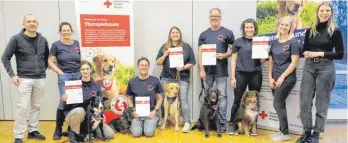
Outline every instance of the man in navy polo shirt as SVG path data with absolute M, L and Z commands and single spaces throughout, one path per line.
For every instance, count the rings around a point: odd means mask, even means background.
M 130 79 L 128 84 L 127 91 L 127 95 L 128 99 L 129 107 L 132 108 L 136 106 L 135 101 L 137 97 L 149 97 L 150 101 L 150 114 L 146 117 L 139 117 L 136 111 L 132 112 L 134 117 L 131 122 L 131 126 L 130 129 L 132 133 L 133 137 L 140 137 L 144 133 L 148 137 L 154 136 L 156 127 L 157 127 L 157 123 L 159 118 L 157 114 L 158 110 L 161 106 L 163 99 L 162 94 L 163 90 L 159 78 L 149 75 L 148 71 L 150 64 L 148 58 L 143 57 L 138 60 L 137 66 L 139 72 L 139 76 Z
M 228 59 L 231 55 L 231 51 L 232 45 L 234 41 L 234 35 L 232 31 L 220 25 L 221 17 L 221 12 L 219 8 L 214 8 L 210 10 L 210 22 L 211 26 L 200 35 L 198 43 L 199 47 L 198 60 L 199 61 L 200 77 L 201 79 L 206 81 L 209 87 L 211 87 L 215 84 L 216 87 L 221 93 L 219 97 L 219 116 L 221 127 L 221 132 L 226 132 L 226 125 L 227 103 L 227 95 L 226 93 L 228 72 Z M 202 66 L 202 51 L 201 44 L 216 44 L 216 65 L 212 66 Z

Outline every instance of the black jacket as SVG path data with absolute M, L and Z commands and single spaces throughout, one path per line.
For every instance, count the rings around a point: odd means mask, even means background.
M 49 46 L 46 38 L 39 33 L 37 33 L 37 47 L 35 52 L 34 48 L 35 49 L 29 40 L 24 34 L 25 29 L 22 29 L 20 33 L 11 37 L 11 38 L 3 54 L 1 59 L 4 66 L 7 72 L 11 78 L 16 75 L 13 71 L 11 64 L 11 59 L 14 54 L 16 58 L 17 70 L 17 75 L 22 78 L 31 78 L 29 79 L 45 78 L 46 74 L 45 72 L 48 66 Z

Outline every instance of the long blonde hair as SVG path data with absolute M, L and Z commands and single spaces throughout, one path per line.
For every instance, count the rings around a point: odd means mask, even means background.
M 163 48 L 162 51 L 163 53 L 171 47 L 173 43 L 171 37 L 171 33 L 173 29 L 175 29 L 179 31 L 180 35 L 179 41 L 178 42 L 178 46 L 183 47 L 184 44 L 183 43 L 181 30 L 177 27 L 175 26 L 171 28 L 168 35 L 168 39 L 166 43 L 163 44 Z
M 320 3 L 316 11 L 316 16 L 317 16 L 315 21 L 313 25 L 312 26 L 310 33 L 310 37 L 312 38 L 319 34 L 317 30 L 318 29 L 316 29 L 320 22 L 320 20 L 318 16 L 319 8 L 324 5 L 329 6 L 331 10 L 331 15 L 329 19 L 328 20 L 328 24 L 327 22 L 328 27 L 327 29 L 330 35 L 331 36 L 332 36 L 336 27 L 337 27 L 334 21 L 332 9 L 332 7 L 330 3 L 331 2 L 324 2 Z
M 280 18 L 277 23 L 276 27 L 277 31 L 276 38 L 278 39 L 280 38 L 280 34 L 279 27 L 281 23 L 285 20 L 288 20 L 290 23 L 290 27 L 288 35 L 289 33 L 289 39 L 293 38 L 294 36 L 295 22 L 295 18 L 292 16 L 285 16 L 281 18 Z

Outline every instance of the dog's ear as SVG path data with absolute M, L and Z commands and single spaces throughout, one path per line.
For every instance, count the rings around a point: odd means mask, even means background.
M 241 107 L 245 107 L 245 99 L 247 96 L 248 92 L 247 91 L 243 93 L 245 94 L 242 95 L 241 103 Z
M 221 92 L 218 88 L 217 91 L 217 100 L 218 98 L 221 94 Z
M 169 85 L 171 84 L 167 83 L 164 85 L 165 91 L 169 91 Z
M 97 97 L 95 96 L 89 96 L 91 97 L 87 98 L 87 103 L 89 103 L 95 99 Z
M 103 96 L 103 102 L 109 100 L 108 98 Z
M 101 64 L 101 62 L 103 55 L 95 55 L 97 56 L 93 57 L 93 62 L 96 66 L 100 66 Z
M 114 58 L 114 62 L 115 60 L 114 67 L 117 67 L 120 63 L 120 62 L 115 56 Z
M 207 105 L 210 105 L 211 103 L 210 99 L 209 98 L 210 95 L 209 92 L 205 91 L 206 92 L 208 93 L 206 94 L 204 100 Z

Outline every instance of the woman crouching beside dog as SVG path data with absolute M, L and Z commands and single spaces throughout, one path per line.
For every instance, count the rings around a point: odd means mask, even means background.
M 87 113 L 86 114 L 87 108 L 89 106 L 85 106 L 87 102 L 87 99 L 93 96 L 97 96 L 102 97 L 102 93 L 100 85 L 92 80 L 91 77 L 91 65 L 89 62 L 85 61 L 81 61 L 80 66 L 80 68 L 82 84 L 83 100 L 85 102 L 78 104 L 66 104 L 64 108 L 68 113 L 66 116 L 65 120 L 71 129 L 69 132 L 69 136 L 70 140 L 71 143 L 83 142 L 88 133 L 88 128 L 87 128 L 90 123 L 87 123 L 87 120 L 85 120 Z M 107 124 L 103 123 L 103 128 L 105 137 L 109 139 L 113 138 L 114 134 L 114 132 Z M 100 138 L 102 137 L 101 132 L 99 128 L 96 128 L 97 137 Z M 68 95 L 65 94 L 60 98 L 64 101 L 66 101 Z
M 233 105 L 231 109 L 230 124 L 228 131 L 228 135 L 234 135 L 238 127 L 236 123 L 237 112 L 239 109 L 241 102 L 242 96 L 248 87 L 249 91 L 256 90 L 254 91 L 260 92 L 261 87 L 262 83 L 262 75 L 261 66 L 265 61 L 265 59 L 252 59 L 251 52 L 252 48 L 251 43 L 252 45 L 252 37 L 257 35 L 258 31 L 257 22 L 253 19 L 247 19 L 242 22 L 241 29 L 240 27 L 243 37 L 236 39 L 234 44 L 232 48 L 231 69 L 231 85 L 234 90 L 234 94 L 235 96 Z M 251 135 L 257 135 L 257 132 L 251 132 Z
M 274 41 L 271 46 L 270 53 L 268 68 L 269 87 L 272 88 L 272 93 L 274 97 L 273 106 L 278 116 L 279 120 L 279 126 L 280 132 L 269 137 L 274 141 L 283 141 L 292 139 L 289 133 L 287 114 L 285 102 L 288 96 L 295 85 L 296 81 L 296 67 L 298 63 L 301 50 L 301 46 L 297 39 L 294 36 L 295 19 L 289 16 L 285 16 L 278 21 L 277 26 L 277 33 L 276 38 L 278 39 Z
M 150 64 L 148 59 L 142 56 L 137 62 L 137 66 L 139 74 L 140 75 L 129 80 L 128 86 L 126 91 L 128 103 L 130 108 L 133 109 L 133 118 L 131 122 L 131 126 L 130 129 L 133 137 L 139 137 L 145 134 L 145 136 L 150 137 L 154 136 L 158 121 L 158 117 L 157 113 L 161 106 L 163 99 L 162 94 L 163 90 L 160 82 L 158 78 L 153 76 L 150 76 L 148 71 Z M 138 97 L 148 97 L 150 101 L 149 103 L 150 105 L 150 113 L 146 116 L 139 116 L 136 110 L 136 101 Z
M 189 116 L 191 115 L 190 106 L 188 100 L 189 85 L 190 74 L 190 70 L 192 66 L 196 64 L 196 62 L 193 50 L 189 44 L 183 42 L 182 38 L 182 34 L 179 28 L 177 27 L 172 27 L 169 32 L 167 42 L 163 44 L 163 45 L 159 50 L 156 60 L 157 64 L 159 65 L 163 65 L 163 67 L 160 78 L 161 79 L 161 83 L 164 89 L 165 84 L 169 83 L 170 82 L 177 82 L 177 79 L 179 79 L 180 89 L 180 99 L 181 107 L 182 111 L 181 111 L 185 122 L 184 126 L 182 129 L 183 132 L 189 132 L 191 127 L 190 122 L 191 117 Z M 184 52 L 184 66 L 182 67 L 174 68 L 170 68 L 169 53 L 169 48 L 173 48 L 174 47 L 182 47 Z M 176 77 L 178 72 L 180 77 Z M 166 96 L 164 91 L 162 95 Z

